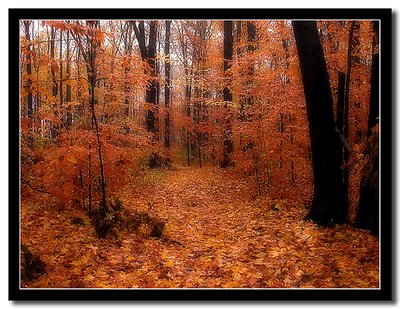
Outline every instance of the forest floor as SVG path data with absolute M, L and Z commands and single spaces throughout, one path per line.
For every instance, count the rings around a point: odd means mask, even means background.
M 126 210 L 142 210 L 165 221 L 166 229 L 162 238 L 149 237 L 140 231 L 134 232 L 124 229 L 118 229 L 113 237 L 99 240 L 83 209 L 63 209 L 24 202 L 21 209 L 21 239 L 33 253 L 38 255 L 46 264 L 46 273 L 35 280 L 22 282 L 22 287 L 81 288 L 129 288 L 133 287 L 188 288 L 218 287 L 233 288 L 379 288 L 379 249 L 378 238 L 365 231 L 359 230 L 347 225 L 324 228 L 303 220 L 306 213 L 305 205 L 298 201 L 283 200 L 273 201 L 269 197 L 254 198 L 246 182 L 227 175 L 233 172 L 211 167 L 198 168 L 190 167 L 178 167 L 170 171 L 150 171 L 140 184 L 127 184 L 121 197 Z M 83 218 L 81 224 L 73 224 L 74 217 Z

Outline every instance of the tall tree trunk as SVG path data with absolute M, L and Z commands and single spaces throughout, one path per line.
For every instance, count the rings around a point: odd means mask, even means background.
M 33 114 L 33 106 L 32 85 L 32 77 L 31 79 L 32 71 L 32 67 L 31 58 L 30 51 L 31 53 L 31 48 L 30 44 L 31 44 L 30 27 L 31 21 L 24 21 L 25 31 L 25 35 L 28 42 L 27 51 L 26 61 L 27 65 L 26 64 L 27 76 L 27 82 L 26 86 L 27 92 L 27 116 L 29 120 L 29 126 L 31 127 L 32 123 L 31 125 Z
M 193 155 L 197 156 L 198 161 L 200 168 L 202 165 L 202 151 L 204 134 L 201 130 L 202 114 L 203 116 L 202 104 L 205 93 L 206 93 L 204 85 L 205 71 L 205 60 L 207 45 L 207 33 L 208 21 L 201 20 L 196 22 L 195 34 L 197 39 L 192 56 L 192 62 L 194 65 L 194 93 L 195 101 L 193 104 L 193 110 L 192 117 L 194 125 L 194 133 L 191 147 Z
M 170 99 L 171 95 L 170 91 L 171 87 L 171 75 L 170 68 L 171 70 L 170 59 L 170 33 L 171 21 L 167 20 L 165 23 L 166 30 L 165 31 L 165 46 L 164 50 L 165 58 L 165 108 L 166 112 L 165 117 L 165 128 L 164 145 L 168 150 L 170 146 Z
M 190 76 L 189 75 L 189 69 L 187 66 L 185 69 L 186 82 L 185 89 L 185 97 L 186 105 L 185 105 L 187 120 L 191 119 L 191 105 L 192 85 L 191 87 L 192 80 Z M 190 164 L 190 149 L 191 137 L 191 133 L 187 127 L 186 129 L 186 145 L 187 157 L 187 161 L 188 167 Z
M 363 175 L 361 181 L 360 194 L 360 198 L 357 215 L 355 222 L 356 227 L 371 229 L 372 233 L 379 234 L 379 134 L 371 130 L 379 123 L 378 116 L 379 118 L 379 21 L 373 21 L 374 38 L 373 41 L 373 51 L 371 73 L 370 109 L 369 107 L 367 143 L 368 143 L 366 154 L 370 157 L 363 170 Z
M 310 130 L 310 136 L 314 182 L 314 191 L 312 205 L 307 217 L 317 223 L 323 225 L 329 225 L 333 223 L 340 223 L 344 222 L 346 218 L 343 214 L 343 204 L 338 196 L 340 194 L 341 174 L 340 170 L 341 154 L 341 146 L 335 131 L 335 127 L 333 115 L 333 105 L 327 69 L 315 21 L 294 21 L 293 26 L 299 58 L 306 102 L 307 113 Z
M 248 39 L 247 37 L 248 43 L 247 50 L 250 56 L 255 51 L 256 47 L 255 48 L 256 36 L 256 28 L 254 22 L 249 21 L 248 20 L 246 24 L 247 26 L 247 31 Z M 252 78 L 254 74 L 254 63 L 252 57 L 249 64 L 248 65 L 248 75 Z M 249 101 L 248 104 L 251 104 L 252 98 L 250 95 L 248 98 Z
M 77 78 L 78 84 L 77 86 L 76 99 L 79 103 L 77 107 L 77 113 L 79 116 L 83 116 L 85 108 L 85 100 L 82 99 L 81 84 L 80 85 L 81 77 L 81 66 L 80 64 L 82 52 L 81 54 L 81 46 L 79 43 L 76 49 L 77 49 L 76 58 Z
M 231 155 L 233 151 L 232 129 L 231 118 L 229 108 L 232 101 L 232 97 L 230 77 L 228 76 L 228 72 L 231 68 L 233 56 L 233 42 L 232 25 L 232 21 L 224 21 L 224 69 L 225 85 L 223 90 L 224 104 L 225 110 L 227 114 L 225 118 L 224 128 L 223 151 L 223 158 L 221 162 L 220 161 L 220 166 L 224 168 L 232 164 L 231 159 Z
M 151 73 L 151 79 L 150 84 L 146 92 L 146 102 L 152 104 L 151 108 L 148 109 L 146 121 L 147 126 L 147 130 L 155 135 L 158 133 L 157 112 L 157 83 L 155 79 L 156 77 L 156 58 L 155 60 L 156 52 L 157 26 L 156 21 L 151 21 L 150 24 L 149 40 L 148 51 L 148 58 L 147 60 L 150 67 Z
M 181 45 L 183 61 L 184 66 L 185 86 L 185 114 L 188 120 L 191 119 L 191 91 L 192 93 L 191 85 L 191 81 L 190 70 L 188 60 L 188 44 L 184 37 L 181 37 Z M 185 143 L 187 163 L 188 167 L 190 164 L 190 149 L 191 135 L 187 125 L 185 129 L 186 131 L 186 138 Z
M 33 106 L 33 115 L 37 115 L 39 111 L 41 103 L 41 93 L 39 88 L 37 88 L 36 91 Z M 36 64 L 38 65 L 34 65 L 36 76 L 36 80 L 39 80 L 40 67 L 40 63 Z M 36 127 L 35 124 L 33 129 L 37 132 L 41 129 L 41 121 L 39 120 L 35 117 L 35 123 L 38 123 Z M 39 59 L 42 57 L 41 50 L 41 48 L 37 47 L 35 51 L 34 46 L 32 46 L 32 49 L 36 54 Z M 35 36 L 34 29 L 34 25 L 32 28 L 32 38 L 34 38 Z M 40 33 L 39 26 L 38 27 L 36 37 L 40 37 L 39 36 L 39 31 Z M 41 133 L 42 135 L 43 137 L 43 133 Z
M 344 121 L 344 103 L 345 83 L 345 74 L 339 70 L 338 75 L 338 84 L 337 105 L 336 120 L 336 124 L 337 128 L 341 131 L 343 131 Z
M 246 21 L 247 35 L 247 57 L 248 55 L 246 66 L 245 65 L 246 75 L 244 85 L 244 89 L 246 94 L 241 96 L 240 101 L 240 120 L 245 121 L 251 120 L 251 114 L 249 108 L 254 102 L 254 98 L 253 91 L 249 91 L 253 84 L 254 72 L 254 63 L 252 55 L 255 51 L 256 29 L 254 22 L 250 21 Z
M 152 133 L 152 138 L 153 142 L 159 140 L 160 136 L 159 132 L 158 105 L 158 98 L 159 84 L 157 80 L 156 54 L 157 50 L 157 31 L 158 21 L 153 20 L 149 22 L 149 34 L 148 47 L 146 48 L 144 21 L 140 21 L 138 25 L 134 21 L 133 28 L 138 42 L 142 60 L 148 64 L 148 68 L 150 72 L 150 80 L 146 88 L 146 101 L 149 105 L 146 115 L 146 128 L 148 132 Z M 162 159 L 156 152 L 153 152 L 148 163 L 150 167 L 156 167 L 162 164 Z
M 372 63 L 371 72 L 371 81 L 370 100 L 370 104 L 368 122 L 368 132 L 371 133 L 371 129 L 377 124 L 379 123 L 378 116 L 379 118 L 379 21 L 373 21 L 373 32 L 374 30 L 373 47 Z
M 81 50 L 83 56 L 86 63 L 87 74 L 87 78 L 89 82 L 89 104 L 91 111 L 92 128 L 95 132 L 97 141 L 97 149 L 99 162 L 100 172 L 100 188 L 102 193 L 102 197 L 100 205 L 100 212 L 103 217 L 105 217 L 107 213 L 106 192 L 106 185 L 104 167 L 102 149 L 102 143 L 100 139 L 100 135 L 98 122 L 95 111 L 95 95 L 97 75 L 97 62 L 96 64 L 97 56 L 97 52 L 99 47 L 99 43 L 91 36 L 87 36 L 88 47 L 86 53 L 82 47 L 82 43 L 78 35 L 79 43 Z M 93 30 L 97 30 L 99 26 L 99 21 L 87 21 L 87 23 Z
M 240 21 L 236 21 L 236 40 L 237 44 L 236 53 L 239 59 L 240 55 L 241 57 L 242 52 L 242 48 L 241 44 L 242 38 L 242 24 L 243 22 L 239 20 Z
M 60 94 L 59 98 L 60 102 L 60 108 L 64 107 L 63 106 L 63 80 L 62 82 L 63 76 L 63 61 L 62 56 L 63 58 L 62 49 L 63 49 L 62 46 L 63 45 L 62 41 L 63 33 L 61 29 L 60 31 L 60 40 L 59 38 L 60 49 L 59 53 L 60 57 L 59 61 L 60 73 L 60 79 L 59 84 L 60 90 Z
M 343 117 L 342 128 L 338 128 L 343 132 L 344 139 L 348 140 L 349 136 L 349 110 L 350 88 L 351 74 L 353 58 L 352 55 L 353 48 L 355 45 L 353 41 L 353 36 L 356 25 L 356 21 L 352 21 L 350 30 L 349 35 L 348 45 L 347 64 L 347 70 L 345 82 L 345 88 L 343 110 Z M 343 157 L 343 167 L 342 171 L 343 177 L 343 183 L 342 187 L 343 193 L 343 210 L 347 215 L 348 207 L 348 198 L 349 176 L 349 170 L 348 166 L 349 158 L 349 152 L 344 150 Z
M 130 113 L 130 100 L 129 102 L 130 93 L 131 89 L 129 79 L 130 68 L 131 62 L 130 64 L 133 46 L 132 41 L 132 36 L 133 22 L 131 21 L 127 21 L 125 22 L 124 41 L 124 54 L 126 58 L 127 62 L 127 63 L 124 64 L 124 82 L 125 102 L 125 106 L 126 104 L 124 111 L 125 116 L 129 117 Z
M 150 74 L 150 82 L 146 89 L 146 102 L 151 105 L 147 112 L 146 117 L 146 127 L 148 131 L 154 133 L 154 139 L 159 137 L 155 135 L 158 133 L 157 112 L 157 93 L 156 70 L 156 59 L 157 27 L 157 21 L 150 21 L 149 40 L 148 47 L 146 47 L 146 41 L 145 32 L 144 21 L 139 21 L 138 25 L 134 21 L 133 28 L 138 42 L 141 55 L 143 61 L 147 62 L 149 66 Z
M 240 68 L 239 67 L 239 72 L 243 77 L 241 84 L 241 92 L 238 99 L 239 101 L 239 118 L 241 121 L 245 121 L 245 114 L 247 87 L 247 83 L 248 79 L 247 72 L 245 72 L 246 68 L 243 64 L 243 55 L 244 55 L 243 51 L 242 40 L 243 32 L 242 30 L 244 22 L 239 20 L 240 21 L 236 21 L 236 52 L 237 60 L 239 64 Z M 245 150 L 245 147 L 242 142 L 242 138 L 241 137 L 240 144 L 243 150 Z M 248 35 L 247 38 L 248 40 Z
M 50 48 L 50 54 L 52 63 L 51 68 L 52 82 L 53 80 L 52 91 L 52 96 L 55 97 L 57 96 L 58 92 L 58 86 L 56 81 L 56 77 L 54 68 L 55 64 L 55 28 L 51 26 Z
M 67 31 L 66 38 L 66 77 L 67 81 L 66 88 L 66 99 L 65 99 L 67 106 L 66 125 L 68 129 L 72 124 L 72 114 L 71 109 L 72 89 L 70 79 L 71 75 L 70 54 L 70 35 L 69 31 Z
M 338 134 L 342 133 L 344 129 L 344 116 L 345 94 L 345 83 L 346 77 L 343 72 L 339 71 L 338 74 L 338 85 L 337 102 L 336 121 L 336 125 Z M 348 205 L 348 195 L 343 192 L 348 190 L 348 187 L 345 188 L 344 184 L 345 174 L 344 168 L 341 168 L 341 180 L 342 178 L 341 187 L 341 192 L 340 196 L 343 200 L 342 201 L 344 205 Z M 345 160 L 344 153 L 345 149 L 341 146 L 341 157 L 342 165 L 344 165 Z

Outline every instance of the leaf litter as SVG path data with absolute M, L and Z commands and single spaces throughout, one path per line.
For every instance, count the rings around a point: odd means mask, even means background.
M 338 225 L 332 228 L 319 227 L 311 222 L 302 220 L 307 211 L 303 203 L 297 200 L 272 200 L 267 197 L 255 197 L 243 179 L 237 179 L 227 171 L 213 167 L 179 167 L 140 185 L 127 184 L 120 198 L 128 210 L 145 210 L 166 221 L 165 235 L 161 238 L 148 237 L 121 228 L 112 238 L 100 239 L 96 237 L 94 229 L 87 221 L 85 211 L 77 209 L 60 209 L 24 202 L 21 207 L 21 240 L 46 263 L 46 273 L 35 281 L 22 281 L 22 287 L 39 288 L 379 288 L 379 248 L 378 239 L 366 231 L 360 230 L 348 225 Z M 70 218 L 83 218 L 80 224 L 74 224 Z

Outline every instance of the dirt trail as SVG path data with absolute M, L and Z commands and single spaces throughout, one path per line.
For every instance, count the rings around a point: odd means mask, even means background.
M 307 211 L 302 206 L 289 201 L 272 201 L 267 197 L 255 198 L 246 182 L 235 179 L 229 171 L 210 167 L 200 168 L 179 167 L 174 171 L 154 172 L 150 181 L 141 188 L 128 185 L 123 195 L 123 201 L 127 209 L 142 209 L 166 221 L 165 237 L 161 239 L 147 237 L 125 231 L 118 232 L 118 240 L 96 238 L 92 225 L 75 226 L 70 223 L 71 211 L 60 212 L 46 211 L 43 221 L 43 212 L 31 210 L 23 212 L 22 239 L 39 254 L 48 266 L 46 274 L 37 281 L 25 285 L 33 287 L 248 287 L 378 287 L 379 270 L 377 240 L 367 232 L 356 230 L 349 226 L 338 226 L 334 228 L 320 228 L 309 222 L 301 221 Z M 41 220 L 39 228 L 35 221 Z M 46 247 L 39 245 L 46 241 Z

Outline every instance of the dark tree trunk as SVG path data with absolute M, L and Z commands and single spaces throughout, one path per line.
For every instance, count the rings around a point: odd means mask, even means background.
M 157 84 L 155 80 L 156 74 L 156 58 L 155 60 L 156 52 L 156 39 L 157 37 L 156 22 L 151 20 L 150 25 L 149 41 L 148 52 L 148 58 L 147 60 L 150 67 L 151 73 L 151 80 L 146 92 L 146 101 L 153 106 L 148 110 L 147 115 L 146 122 L 147 126 L 147 130 L 155 134 L 157 133 L 157 112 L 156 108 L 157 98 Z
M 362 170 L 363 174 L 361 179 L 360 196 L 358 210 L 355 222 L 355 226 L 364 229 L 370 229 L 375 234 L 379 234 L 379 137 L 378 133 L 372 133 L 367 142 L 367 148 L 365 154 L 369 156 L 369 158 Z
M 136 23 L 133 24 L 135 34 L 138 42 L 141 55 L 143 61 L 147 62 L 149 66 L 151 79 L 146 89 L 146 102 L 152 106 L 148 110 L 146 116 L 146 127 L 148 131 L 154 133 L 155 136 L 158 132 L 157 113 L 157 92 L 156 71 L 156 60 L 155 58 L 156 54 L 157 32 L 157 21 L 150 21 L 149 38 L 149 43 L 147 48 L 146 46 L 146 42 L 144 25 L 144 21 L 140 21 L 137 27 Z
M 228 72 L 232 65 L 233 53 L 233 46 L 232 25 L 232 21 L 224 21 L 224 75 L 226 79 L 227 79 L 226 84 L 223 90 L 223 94 L 226 108 L 229 102 L 233 101 L 232 100 L 232 93 L 230 88 L 230 84 L 228 78 Z
M 191 100 L 192 86 L 191 88 L 192 80 L 190 74 L 191 72 L 189 67 L 188 58 L 188 45 L 187 40 L 186 42 L 184 38 L 182 39 L 181 37 L 181 45 L 183 61 L 184 66 L 185 84 L 185 114 L 188 120 L 191 118 Z M 187 126 L 186 129 L 186 141 L 185 141 L 187 160 L 187 164 L 189 167 L 190 163 L 190 150 L 191 134 Z
M 41 104 L 41 93 L 38 87 L 36 90 L 35 97 L 33 105 L 33 114 L 36 115 L 39 111 Z M 40 64 L 37 64 L 37 66 L 35 65 L 36 80 L 39 80 L 40 66 Z M 40 48 L 36 48 L 36 53 L 38 58 L 40 59 L 42 55 L 41 53 L 41 49 Z M 33 128 L 36 130 L 36 131 L 41 128 L 41 122 L 39 121 L 38 125 Z M 34 27 L 32 27 L 32 39 L 34 36 Z M 37 38 L 39 35 L 39 26 L 37 32 Z M 34 46 L 32 46 L 32 50 L 34 50 Z
M 350 88 L 351 74 L 353 59 L 352 53 L 354 48 L 356 44 L 353 40 L 353 37 L 356 26 L 357 25 L 355 21 L 352 21 L 350 30 L 349 34 L 348 47 L 347 70 L 345 84 L 344 102 L 343 109 L 343 121 L 342 128 L 338 128 L 343 132 L 344 139 L 349 140 L 349 110 Z M 343 182 L 342 186 L 343 192 L 343 210 L 347 215 L 348 207 L 348 198 L 349 176 L 349 170 L 348 166 L 349 158 L 349 152 L 345 151 L 343 154 L 343 166 L 342 170 L 343 178 Z
M 250 57 L 250 60 L 248 57 L 245 69 L 246 78 L 244 83 L 244 87 L 245 95 L 241 95 L 240 100 L 240 120 L 247 121 L 251 120 L 251 113 L 249 108 L 253 105 L 254 101 L 253 90 L 252 92 L 251 88 L 253 84 L 254 70 L 254 66 L 253 57 Z M 247 52 L 248 56 L 251 56 L 255 50 L 256 30 L 256 26 L 255 28 L 254 22 L 248 21 L 246 22 L 247 34 Z M 248 144 L 245 148 L 247 149 Z
M 186 107 L 185 105 L 187 119 L 191 119 L 191 98 L 192 92 L 191 81 L 191 77 L 189 77 L 189 68 L 185 68 L 186 83 L 185 88 L 185 95 Z M 190 164 L 190 151 L 191 135 L 190 131 L 187 129 L 186 136 L 186 143 L 187 157 L 187 161 L 188 167 Z
M 341 175 L 340 169 L 341 155 L 341 146 L 335 131 L 335 125 L 333 115 L 333 105 L 327 69 L 315 21 L 294 21 L 293 26 L 299 58 L 306 102 L 307 113 L 310 131 L 310 136 L 314 182 L 314 194 L 311 209 L 306 217 L 321 225 L 329 225 L 333 223 L 343 223 L 347 217 L 343 215 L 343 205 L 338 197 L 340 193 Z
M 170 100 L 171 92 L 170 94 L 171 84 L 171 75 L 170 71 L 171 67 L 170 62 L 170 31 L 171 21 L 166 21 L 165 24 L 166 28 L 165 37 L 165 46 L 164 50 L 165 58 L 165 107 L 166 111 L 165 118 L 165 130 L 164 145 L 168 150 L 170 146 Z
M 374 34 L 371 77 L 370 107 L 368 121 L 367 149 L 365 154 L 369 156 L 369 159 L 363 169 L 360 192 L 360 198 L 355 225 L 360 228 L 369 229 L 375 234 L 379 234 L 379 136 L 377 132 L 373 132 L 372 130 L 379 122 L 379 60 L 379 22 L 374 20 L 373 25 Z
M 83 47 L 81 38 L 79 35 L 75 36 L 72 31 L 71 33 L 74 37 L 77 42 L 86 64 L 87 74 L 87 79 L 89 83 L 89 105 L 91 110 L 92 130 L 94 129 L 96 135 L 97 143 L 97 150 L 100 168 L 100 174 L 99 178 L 100 182 L 100 188 L 102 193 L 102 197 L 100 205 L 100 213 L 103 218 L 105 217 L 107 213 L 106 184 L 104 168 L 102 149 L 102 143 L 100 137 L 99 127 L 98 122 L 95 111 L 96 100 L 95 97 L 97 74 L 97 52 L 101 44 L 91 36 L 86 35 L 86 39 L 87 45 L 86 52 Z M 99 21 L 86 21 L 87 25 L 93 29 L 98 29 L 100 25 Z
M 346 77 L 344 73 L 339 71 L 338 74 L 338 93 L 337 104 L 336 121 L 336 125 L 339 135 L 344 129 L 344 116 L 345 94 L 345 83 Z M 345 185 L 344 178 L 345 180 L 345 172 L 343 168 L 341 170 L 341 179 L 342 179 L 340 188 L 340 192 L 339 196 L 342 200 L 343 205 L 348 205 L 348 194 L 344 193 L 349 189 Z M 341 163 L 345 162 L 345 156 L 343 147 L 341 147 Z
M 345 74 L 339 70 L 338 75 L 338 91 L 337 106 L 336 121 L 336 125 L 339 130 L 343 131 L 343 125 L 344 116 L 343 118 L 344 110 L 344 96 L 345 90 Z
M 256 28 L 254 22 L 249 21 L 246 23 L 247 25 L 248 44 L 247 49 L 249 54 L 252 54 L 255 50 L 256 32 Z M 253 76 L 254 74 L 254 64 L 255 63 L 251 62 L 248 67 L 248 72 L 249 76 Z
M 243 22 L 239 20 L 240 21 L 236 21 L 236 40 L 237 44 L 236 53 L 238 56 L 239 57 L 241 56 L 242 52 L 241 39 L 242 41 L 242 24 Z
M 69 31 L 67 31 L 66 42 L 66 77 L 67 81 L 66 90 L 66 98 L 65 100 L 67 104 L 67 105 L 66 125 L 68 129 L 72 124 L 72 120 L 71 105 L 70 105 L 72 97 L 72 91 L 70 81 L 70 73 L 71 75 L 70 68 L 70 35 Z
M 25 31 L 25 35 L 28 42 L 27 51 L 26 61 L 27 65 L 26 64 L 27 76 L 28 74 L 26 89 L 27 87 L 27 116 L 30 121 L 29 122 L 31 126 L 31 121 L 33 114 L 33 106 L 32 85 L 32 78 L 31 80 L 32 70 L 31 57 L 30 53 L 31 49 L 30 42 L 31 44 L 31 38 L 30 33 L 29 31 L 31 22 L 29 21 L 24 21 Z
M 52 87 L 52 96 L 55 97 L 57 96 L 58 92 L 58 87 L 57 85 L 55 71 L 53 66 L 55 62 L 55 31 L 54 27 L 51 27 L 50 49 L 50 55 L 53 63 L 51 66 L 51 72 L 53 84 Z
M 124 50 L 124 54 L 127 59 L 129 59 L 129 63 L 125 63 L 124 72 L 125 76 L 124 81 L 125 103 L 125 107 L 124 112 L 125 116 L 129 117 L 130 113 L 130 104 L 129 100 L 131 89 L 129 79 L 130 67 L 130 63 L 133 45 L 132 39 L 133 23 L 132 21 L 126 21 L 125 23 L 125 27 L 123 36 Z
M 100 138 L 100 134 L 99 130 L 98 123 L 95 113 L 95 98 L 96 78 L 97 80 L 96 71 L 96 64 L 97 50 L 98 48 L 97 43 L 94 42 L 93 38 L 91 38 L 90 51 L 89 62 L 90 60 L 90 69 L 88 69 L 88 78 L 90 82 L 91 96 L 90 103 L 92 111 L 92 119 L 94 122 L 95 129 L 97 140 L 98 155 L 100 166 L 100 182 L 102 194 L 102 200 L 100 210 L 104 216 L 107 211 L 106 196 L 106 192 L 105 177 L 103 160 L 102 153 L 102 144 Z M 98 26 L 98 22 L 95 23 L 94 27 Z
M 85 100 L 82 99 L 82 95 L 80 83 L 81 77 L 81 68 L 80 64 L 81 58 L 81 46 L 79 43 L 77 47 L 76 60 L 77 75 L 78 83 L 77 90 L 76 94 L 77 100 L 79 103 L 79 104 L 76 109 L 77 113 L 79 116 L 83 116 L 85 108 Z
M 205 58 L 207 46 L 207 32 L 208 22 L 201 20 L 196 22 L 195 34 L 197 39 L 194 47 L 194 51 L 192 54 L 192 61 L 194 69 L 194 93 L 195 101 L 193 104 L 193 108 L 192 119 L 194 126 L 193 138 L 191 146 L 192 154 L 193 156 L 197 157 L 200 168 L 202 165 L 202 150 L 204 138 L 204 134 L 201 131 L 201 124 L 204 113 L 202 108 L 202 104 L 206 91 L 204 84 L 205 75 Z
M 371 73 L 371 82 L 370 103 L 370 107 L 368 121 L 368 132 L 380 121 L 378 120 L 379 114 L 379 22 L 374 20 L 373 25 L 374 34 L 373 45 L 373 51 Z
M 233 54 L 233 42 L 232 25 L 232 21 L 224 21 L 224 68 L 225 86 L 223 90 L 223 95 L 225 104 L 226 114 L 225 121 L 223 147 L 223 158 L 221 162 L 220 161 L 220 166 L 224 168 L 231 165 L 231 155 L 233 151 L 232 129 L 230 113 L 229 106 L 232 101 L 232 94 L 230 84 L 230 79 L 228 75 L 228 71 L 230 70 L 232 64 Z
M 63 69 L 62 56 L 63 58 L 62 51 L 62 39 L 63 33 L 61 29 L 60 32 L 60 37 L 59 41 L 60 47 L 59 55 L 60 57 L 59 61 L 60 73 L 60 80 L 59 84 L 60 90 L 60 94 L 59 98 L 60 102 L 60 108 L 64 107 L 63 106 L 63 80 L 62 82 L 63 76 Z

